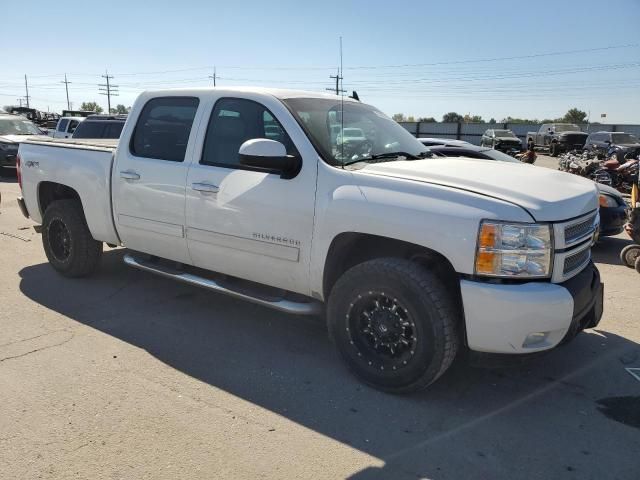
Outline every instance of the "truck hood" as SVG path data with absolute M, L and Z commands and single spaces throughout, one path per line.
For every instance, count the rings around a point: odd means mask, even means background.
M 527 210 L 536 221 L 557 221 L 569 219 L 596 210 L 598 206 L 597 188 L 593 182 L 575 175 L 532 165 L 502 162 L 488 162 L 484 160 L 462 158 L 450 159 L 431 158 L 422 160 L 398 161 L 366 165 L 360 172 L 441 185 L 472 192 L 503 200 L 518 205 Z

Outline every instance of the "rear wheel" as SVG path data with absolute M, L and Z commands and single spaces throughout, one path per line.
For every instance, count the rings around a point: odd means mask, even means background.
M 638 258 L 640 258 L 640 245 L 629 245 L 623 248 L 620 253 L 620 259 L 623 264 L 624 265 L 630 268 L 635 268 L 635 265 Z
M 42 233 L 43 246 L 47 257 L 53 268 L 64 276 L 73 277 L 80 277 L 88 275 L 94 271 L 98 265 L 102 254 L 102 243 L 93 239 L 87 225 L 81 205 L 78 200 L 59 200 L 51 203 L 46 210 L 43 220 Z
M 459 315 L 452 295 L 445 289 L 441 280 L 417 264 L 403 259 L 385 258 L 368 261 L 351 268 L 336 282 L 328 302 L 328 320 L 330 333 L 340 354 L 354 374 L 364 382 L 378 389 L 396 393 L 416 391 L 425 388 L 439 378 L 453 362 L 459 346 L 458 321 Z

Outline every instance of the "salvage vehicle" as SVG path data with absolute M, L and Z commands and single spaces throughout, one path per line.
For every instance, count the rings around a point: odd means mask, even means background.
M 551 156 L 557 156 L 561 153 L 573 150 L 582 150 L 589 135 L 582 132 L 578 126 L 574 124 L 558 123 L 553 123 L 549 124 L 542 124 L 538 132 L 528 132 L 527 137 L 527 143 L 532 144 L 536 148 L 543 148 L 548 149 Z
M 75 139 L 80 138 L 103 139 L 119 139 L 123 128 L 126 121 L 127 115 L 91 115 L 78 125 L 71 137 Z
M 0 114 L 0 177 L 10 172 L 14 172 L 16 167 L 16 158 L 20 142 L 30 135 L 41 135 L 42 133 L 36 125 L 24 117 L 19 115 L 7 114 Z
M 522 142 L 511 130 L 505 129 L 487 129 L 481 138 L 480 146 L 485 146 L 508 153 L 520 153 L 522 150 Z
M 436 158 L 405 129 L 372 106 L 330 94 L 257 88 L 204 88 L 145 92 L 137 98 L 119 141 L 33 139 L 21 144 L 18 161 L 22 196 L 18 202 L 23 213 L 40 225 L 44 250 L 52 267 L 66 277 L 82 277 L 96 270 L 105 244 L 128 248 L 123 261 L 132 267 L 293 314 L 325 314 L 329 333 L 346 364 L 364 383 L 391 393 L 423 389 L 444 374 L 461 350 L 521 355 L 549 350 L 573 338 L 579 331 L 596 326 L 602 315 L 603 288 L 598 271 L 591 260 L 591 248 L 598 225 L 598 194 L 593 182 L 553 170 L 503 162 Z M 332 140 L 331 127 L 335 124 L 361 129 L 368 140 L 348 152 Z M 268 136 L 264 126 L 279 125 L 279 137 Z
M 629 153 L 637 155 L 640 151 L 640 140 L 634 135 L 622 132 L 596 132 L 590 134 L 585 145 L 585 150 L 610 157 L 613 153 L 617 155 L 620 161 L 623 160 L 624 156 Z
M 56 138 L 70 138 L 73 134 L 80 123 L 85 120 L 85 117 L 61 117 L 58 122 L 54 130 L 49 131 L 49 136 Z

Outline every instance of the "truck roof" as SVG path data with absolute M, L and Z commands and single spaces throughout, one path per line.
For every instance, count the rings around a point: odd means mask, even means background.
M 319 98 L 359 102 L 345 95 L 344 97 L 333 94 L 323 92 L 288 89 L 284 89 L 248 86 L 246 87 L 211 87 L 189 88 L 180 88 L 157 90 L 147 90 L 140 95 L 150 96 L 173 95 L 178 93 L 183 95 L 196 94 L 203 94 L 216 92 L 219 93 L 232 93 L 236 92 L 253 93 L 268 95 L 281 99 L 296 98 Z

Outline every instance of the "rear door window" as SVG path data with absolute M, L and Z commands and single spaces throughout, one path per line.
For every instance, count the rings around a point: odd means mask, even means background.
M 188 141 L 199 102 L 199 98 L 189 97 L 163 97 L 152 99 L 145 104 L 135 127 L 130 146 L 130 151 L 134 156 L 179 162 L 184 161 Z
M 69 121 L 68 119 L 61 119 L 58 124 L 57 131 L 61 132 L 65 132 Z

